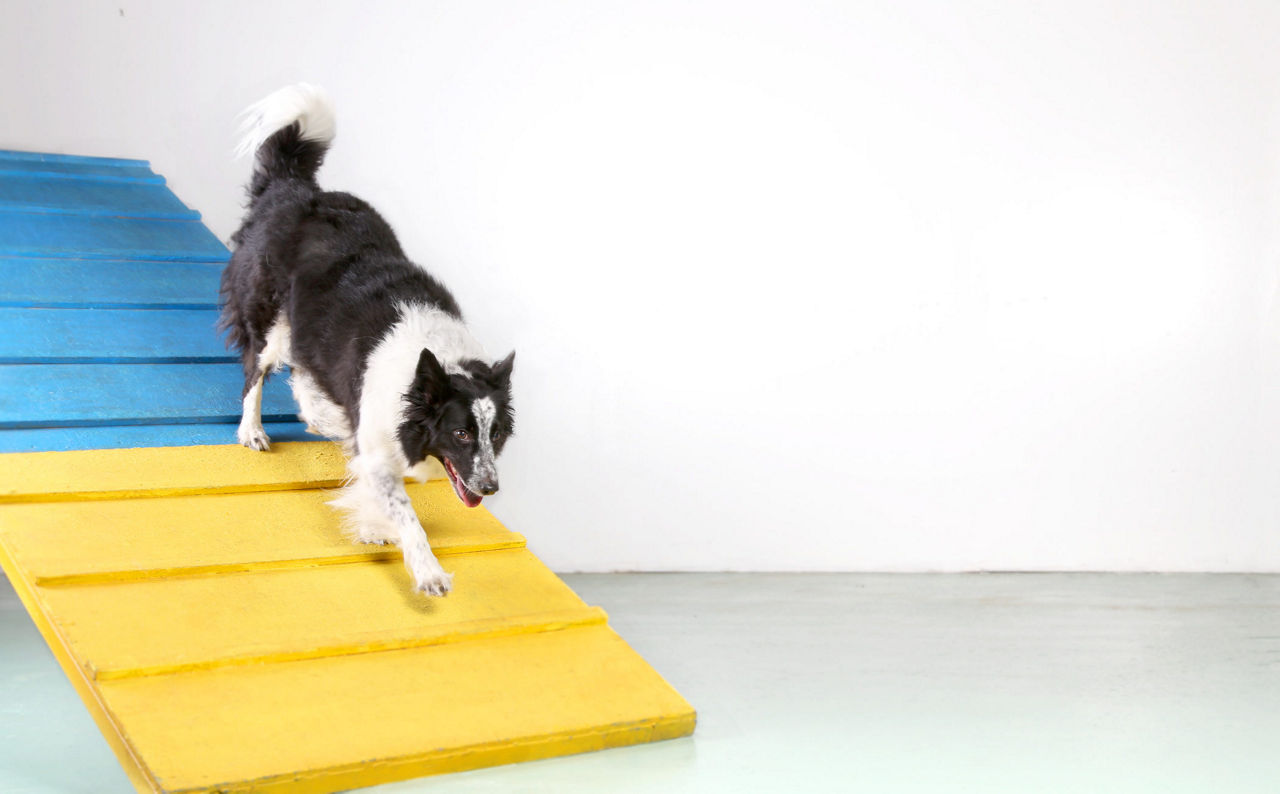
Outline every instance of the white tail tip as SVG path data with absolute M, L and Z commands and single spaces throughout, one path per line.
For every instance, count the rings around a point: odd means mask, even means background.
M 235 151 L 237 158 L 254 153 L 271 135 L 295 122 L 299 124 L 302 138 L 327 143 L 333 139 L 336 133 L 335 113 L 332 101 L 322 88 L 303 82 L 280 89 L 242 111 L 238 132 L 240 137 Z

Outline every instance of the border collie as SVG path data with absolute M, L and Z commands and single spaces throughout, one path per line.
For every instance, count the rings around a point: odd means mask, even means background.
M 398 543 L 417 590 L 439 596 L 448 593 L 452 580 L 433 554 L 405 490 L 405 476 L 426 480 L 428 455 L 440 460 L 458 498 L 470 508 L 499 489 L 496 461 L 513 429 L 510 380 L 515 352 L 497 362 L 488 358 L 466 327 L 454 296 L 422 267 L 408 260 L 389 225 L 370 205 L 348 193 L 323 191 L 314 178 L 335 135 L 333 105 L 321 89 L 300 83 L 277 91 L 246 110 L 239 153 L 256 153 L 246 217 L 232 239 L 235 249 L 221 280 L 222 309 L 219 326 L 241 355 L 244 372 L 243 412 L 237 435 L 241 445 L 266 451 L 270 443 L 261 421 L 261 393 L 266 376 L 286 365 L 291 368 L 290 385 L 309 430 L 340 442 L 348 456 L 349 480 L 333 504 L 347 513 L 351 534 L 362 543 Z

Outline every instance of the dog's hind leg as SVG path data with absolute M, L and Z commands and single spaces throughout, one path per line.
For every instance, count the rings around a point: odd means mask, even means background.
M 246 370 L 242 406 L 242 416 L 237 432 L 237 439 L 240 444 L 253 450 L 264 451 L 269 448 L 269 439 L 261 420 L 261 399 L 266 373 L 259 365 L 260 355 L 253 352 L 254 345 L 250 345 L 244 352 Z
M 270 441 L 261 420 L 261 399 L 266 377 L 288 362 L 290 343 L 290 327 L 284 315 L 278 315 L 263 341 L 253 337 L 243 352 L 243 362 L 245 370 L 245 380 L 242 403 L 242 416 L 237 432 L 237 439 L 239 443 L 251 449 L 262 451 L 269 449 Z
M 270 441 L 261 420 L 261 395 L 265 379 L 265 373 L 255 371 L 254 375 L 246 377 L 241 420 L 237 432 L 237 439 L 240 444 L 254 450 L 265 451 L 269 448 Z

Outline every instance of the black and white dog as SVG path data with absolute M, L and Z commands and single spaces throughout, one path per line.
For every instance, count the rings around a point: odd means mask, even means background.
M 332 104 L 322 90 L 302 83 L 276 92 L 246 110 L 240 151 L 256 153 L 246 217 L 233 239 L 236 248 L 222 278 L 221 327 L 241 354 L 245 378 L 238 441 L 251 449 L 266 450 L 269 444 L 259 413 L 264 378 L 287 364 L 292 370 L 290 383 L 308 429 L 341 442 L 348 456 L 351 479 L 334 504 L 347 512 L 356 541 L 399 544 L 417 589 L 432 595 L 446 595 L 452 582 L 432 552 L 405 490 L 404 477 L 426 478 L 428 455 L 440 460 L 460 501 L 472 508 L 498 489 L 497 458 L 513 428 L 510 385 L 514 354 L 492 363 L 465 326 L 456 300 L 433 276 L 406 258 L 391 228 L 371 206 L 350 194 L 321 190 L 314 178 L 336 132 Z

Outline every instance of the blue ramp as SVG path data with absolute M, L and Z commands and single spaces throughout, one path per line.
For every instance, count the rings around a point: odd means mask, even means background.
M 146 161 L 0 150 L 0 452 L 234 443 L 241 405 L 242 374 L 238 360 L 224 345 L 216 330 L 219 278 L 230 253 L 199 220 L 199 214 L 175 197 Z M 270 378 L 262 398 L 266 431 L 277 441 L 315 439 L 303 431 L 283 373 Z

